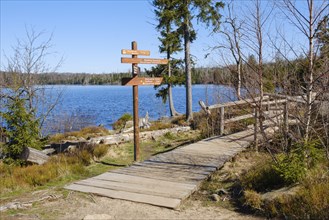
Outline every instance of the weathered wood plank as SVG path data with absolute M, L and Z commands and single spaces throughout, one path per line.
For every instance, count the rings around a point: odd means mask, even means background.
M 165 163 L 153 163 L 147 162 L 149 163 L 142 162 L 144 163 L 135 163 L 131 166 L 139 166 L 151 168 L 154 168 L 162 170 L 169 170 L 170 172 L 181 171 L 194 173 L 199 174 L 201 174 L 205 172 L 210 173 L 217 169 L 213 168 L 203 167 L 199 168 L 190 166 L 171 166 Z
M 165 175 L 168 174 L 173 175 L 175 173 L 174 175 L 184 176 L 194 176 L 201 177 L 209 175 L 212 172 L 207 171 L 191 172 L 190 170 L 176 169 L 171 169 L 169 168 L 165 169 L 157 167 L 151 167 L 140 165 L 134 165 L 125 169 L 127 170 L 133 170 L 131 171 L 137 170 L 143 172 L 149 172 L 160 173 Z
M 246 99 L 237 101 L 229 102 L 221 104 L 216 104 L 208 106 L 207 105 L 207 109 L 214 109 L 223 107 L 227 107 L 239 105 L 249 104 L 259 101 L 260 99 L 261 98 L 257 97 L 253 99 Z M 265 96 L 264 95 L 263 100 L 265 100 L 269 99 L 269 96 Z
M 117 182 L 113 182 L 109 180 L 103 180 L 91 178 L 89 179 L 80 181 L 74 184 L 89 186 L 102 188 L 107 189 L 129 192 L 158 196 L 170 198 L 175 198 L 180 199 L 184 197 L 191 189 L 189 188 L 184 189 L 180 188 L 167 187 L 164 189 L 163 187 L 159 187 L 159 185 L 146 186 L 141 184 L 141 185 L 130 183 L 122 183 L 118 184 Z
M 245 114 L 247 115 L 238 116 L 233 118 L 227 119 L 223 122 L 226 124 L 227 123 L 230 123 L 246 119 L 253 118 L 254 116 L 254 114 Z
M 204 176 L 185 176 L 174 174 L 173 175 L 157 172 L 141 172 L 137 170 L 133 171 L 134 170 L 120 169 L 118 170 L 113 170 L 112 172 L 116 173 L 129 175 L 132 176 L 145 177 L 156 180 L 166 180 L 172 182 L 184 183 L 191 184 L 195 184 L 205 178 Z
M 89 186 L 80 185 L 76 184 L 72 184 L 70 185 L 65 187 L 66 189 L 95 194 L 102 196 L 106 196 L 111 198 L 127 200 L 131 201 L 144 203 L 158 206 L 170 208 L 175 209 L 179 206 L 181 201 L 180 199 L 176 199 L 157 196 L 136 193 L 119 191 L 101 188 Z
M 131 176 L 131 175 L 116 173 L 111 172 L 107 172 L 105 173 L 92 178 L 94 179 L 107 180 L 109 180 L 114 182 L 118 182 L 119 184 L 124 183 L 130 183 L 138 185 L 142 185 L 146 186 L 151 187 L 154 185 L 158 185 L 159 187 L 168 188 L 166 187 L 171 188 L 171 187 L 184 190 L 187 189 L 193 190 L 192 189 L 196 186 L 193 184 L 179 183 L 175 182 L 171 182 L 167 180 L 158 180 L 145 177 Z

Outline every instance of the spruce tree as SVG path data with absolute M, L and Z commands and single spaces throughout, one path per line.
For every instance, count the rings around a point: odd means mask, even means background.
M 26 147 L 41 149 L 42 143 L 39 137 L 39 120 L 36 120 L 31 112 L 27 111 L 25 104 L 25 99 L 18 96 L 12 99 L 8 99 L 5 105 L 6 111 L 0 113 L 0 116 L 4 118 L 6 122 L 6 133 L 9 138 L 9 142 L 5 144 L 4 152 L 6 156 L 6 161 L 10 163 L 14 161 L 19 161 L 21 155 Z
M 154 13 L 158 19 L 158 23 L 156 28 L 160 33 L 159 39 L 161 43 L 159 49 L 161 53 L 166 53 L 166 57 L 169 61 L 167 67 L 164 67 L 161 64 L 147 73 L 150 74 L 160 75 L 164 76 L 164 84 L 168 85 L 165 87 L 161 86 L 156 95 L 157 97 L 161 97 L 164 103 L 169 99 L 169 107 L 171 116 L 175 116 L 179 115 L 175 109 L 173 100 L 172 87 L 178 84 L 182 84 L 182 81 L 176 81 L 181 79 L 183 77 L 175 77 L 181 74 L 181 71 L 179 71 L 177 66 L 181 63 L 181 60 L 172 59 L 172 55 L 182 50 L 182 48 L 179 33 L 174 29 L 175 25 L 178 21 L 177 17 L 175 16 L 175 12 L 177 4 L 177 1 L 169 0 L 153 0 L 152 4 L 155 8 Z

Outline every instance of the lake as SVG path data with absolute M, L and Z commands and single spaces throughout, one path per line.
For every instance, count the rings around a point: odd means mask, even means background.
M 63 96 L 61 102 L 56 106 L 44 128 L 44 133 L 62 132 L 64 131 L 81 129 L 83 127 L 93 125 L 102 125 L 108 128 L 125 113 L 132 114 L 133 110 L 132 105 L 132 87 L 124 86 L 113 86 L 108 85 L 104 86 L 56 86 L 51 88 L 54 90 L 63 90 Z M 193 111 L 196 112 L 200 111 L 199 100 L 203 100 L 205 103 L 214 104 L 214 103 L 231 101 L 236 99 L 234 91 L 231 87 L 219 85 L 193 85 L 192 89 L 193 97 Z M 147 111 L 151 120 L 155 120 L 165 116 L 169 116 L 169 110 L 168 103 L 162 103 L 161 99 L 155 96 L 157 91 L 151 86 L 139 86 L 139 113 L 140 117 L 144 117 Z M 185 86 L 173 87 L 173 95 L 175 108 L 180 113 L 185 113 Z

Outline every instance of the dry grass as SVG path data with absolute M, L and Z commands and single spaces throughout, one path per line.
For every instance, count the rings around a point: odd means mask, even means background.
M 63 134 L 57 134 L 50 136 L 49 141 L 51 143 L 55 143 L 59 142 L 63 140 L 67 140 L 74 139 L 81 137 L 87 139 L 100 136 L 104 136 L 109 135 L 109 130 L 103 127 L 99 126 L 100 127 L 94 126 L 90 127 L 88 127 L 84 128 L 79 131 L 67 132 Z
M 43 186 L 51 182 L 61 181 L 61 180 L 69 178 L 73 178 L 73 176 L 84 176 L 88 174 L 80 159 L 76 157 L 70 157 L 62 155 L 55 156 L 57 157 L 52 157 L 49 161 L 42 165 L 34 165 L 19 167 L 21 166 L 15 166 L 9 165 L 2 163 L 0 165 L 0 177 L 1 197 L 9 193 L 21 190 L 26 191 L 38 186 Z

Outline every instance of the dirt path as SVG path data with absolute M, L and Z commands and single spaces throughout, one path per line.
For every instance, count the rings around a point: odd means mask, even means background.
M 21 211 L 12 215 L 0 216 L 4 219 L 69 219 L 83 219 L 88 215 L 98 215 L 95 219 L 102 217 L 105 214 L 108 219 L 258 219 L 254 217 L 245 215 L 219 207 L 204 207 L 200 201 L 193 201 L 189 200 L 184 204 L 182 205 L 181 210 L 176 211 L 174 210 L 143 204 L 97 196 L 79 193 L 77 192 L 72 192 L 65 198 L 61 197 L 52 201 L 42 202 L 34 204 L 29 210 Z

